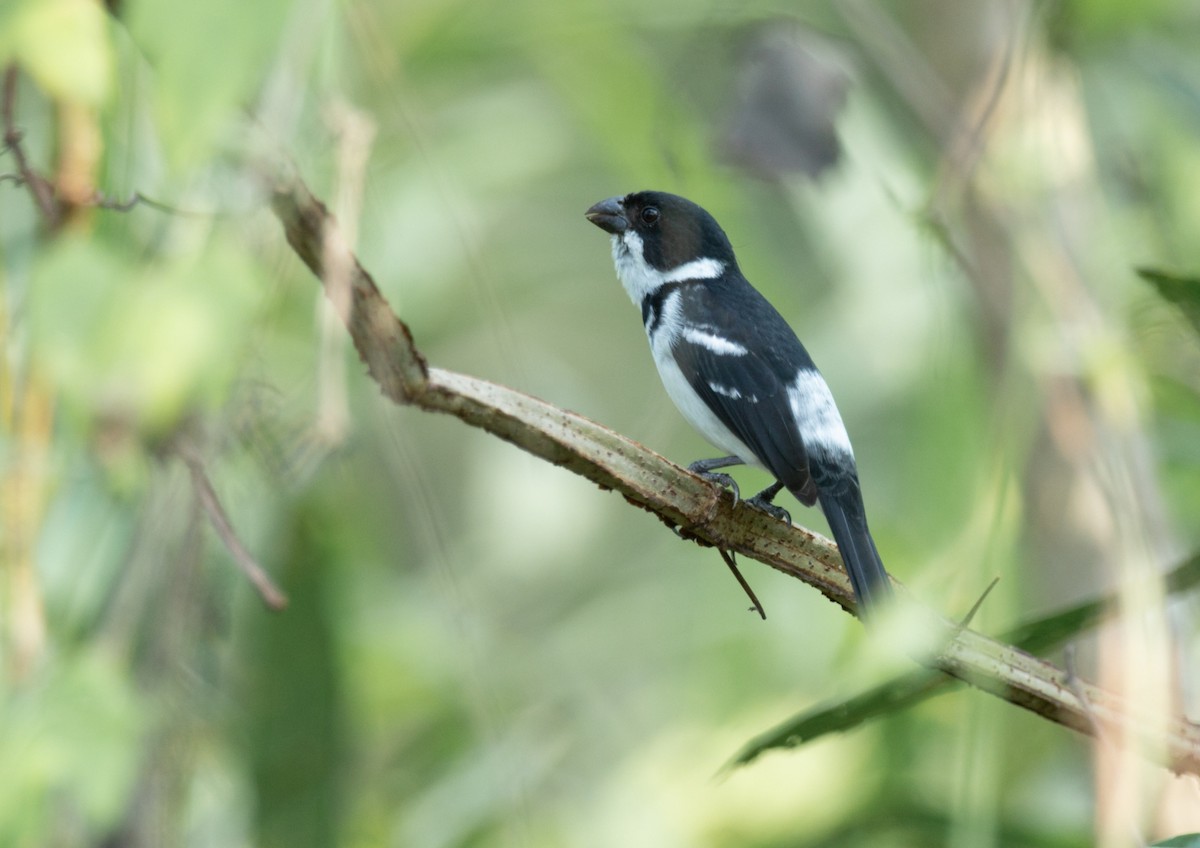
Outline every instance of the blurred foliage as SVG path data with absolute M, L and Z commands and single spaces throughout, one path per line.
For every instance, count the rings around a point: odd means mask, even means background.
M 1142 278 L 1151 284 L 1163 299 L 1176 305 L 1191 324 L 1196 332 L 1200 335 L 1200 276 L 1187 276 L 1149 268 L 1140 268 L 1136 271 Z
M 18 67 L 14 119 L 32 167 L 52 181 L 82 149 L 93 187 L 111 200 L 145 196 L 169 207 L 73 208 L 60 228 L 43 223 L 7 147 L 0 157 L 0 628 L 0 844 L 19 846 L 945 845 L 1114 846 L 1104 749 L 966 689 L 714 778 L 731 753 L 787 715 L 867 696 L 895 673 L 852 620 L 781 574 L 743 565 L 769 616 L 760 623 L 714 553 L 684 543 L 615 497 L 457 423 L 386 405 L 264 207 L 257 163 L 283 150 L 356 240 L 359 254 L 434 364 L 505 382 L 601 421 L 684 463 L 709 450 L 670 407 L 651 365 L 637 313 L 614 280 L 605 239 L 581 215 L 595 199 L 651 186 L 692 196 L 726 225 L 747 274 L 792 322 L 831 383 L 855 443 L 873 528 L 888 567 L 930 606 L 961 616 L 995 575 L 1003 578 L 974 624 L 994 634 L 1132 582 L 1144 586 L 1200 543 L 1200 369 L 1194 272 L 1200 265 L 1200 11 L 1192 0 L 1015 2 L 828 0 L 805 4 L 657 2 L 258 2 L 12 0 L 0 5 L 0 64 Z M 200 454 L 239 536 L 290 596 L 285 613 L 265 611 L 204 516 L 180 454 Z M 1196 787 L 1147 767 L 1135 774 L 1127 825 L 1150 841 L 1200 829 Z M 1194 596 L 1170 602 L 1173 643 L 1137 658 L 1178 657 L 1175 709 L 1198 715 Z M 1079 673 L 1112 681 L 1110 651 L 1078 639 Z M 797 522 L 822 528 L 820 514 L 792 510 Z M 767 482 L 746 470 L 743 490 Z
M 11 0 L 0 12 L 0 55 L 6 63 L 16 60 L 23 70 L 32 76 L 47 95 L 94 106 L 104 105 L 112 95 L 114 70 L 114 48 L 108 22 L 102 8 L 89 0 Z
M 1154 844 L 1153 848 L 1195 848 L 1200 845 L 1200 833 L 1193 833 L 1171 838 Z

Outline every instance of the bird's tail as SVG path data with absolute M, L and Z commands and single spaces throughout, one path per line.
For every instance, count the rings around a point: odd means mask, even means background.
M 860 613 L 868 613 L 892 597 L 892 587 L 868 528 L 860 491 L 856 485 L 849 485 L 836 492 L 818 494 L 820 503 L 839 548 L 855 594 Z

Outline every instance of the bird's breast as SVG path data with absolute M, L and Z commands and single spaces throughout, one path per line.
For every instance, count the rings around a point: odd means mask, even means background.
M 654 330 L 647 323 L 647 329 L 652 355 L 662 382 L 668 395 L 684 417 L 706 440 L 725 453 L 738 456 L 745 464 L 764 467 L 751 450 L 725 425 L 696 391 L 676 360 L 673 351 L 674 343 L 683 330 L 680 314 L 680 294 L 675 290 L 664 299 Z

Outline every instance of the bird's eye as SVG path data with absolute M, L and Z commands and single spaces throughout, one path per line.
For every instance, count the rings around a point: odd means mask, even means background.
M 653 206 L 648 206 L 643 208 L 640 214 L 641 220 L 648 225 L 652 225 L 656 223 L 660 216 L 659 210 Z

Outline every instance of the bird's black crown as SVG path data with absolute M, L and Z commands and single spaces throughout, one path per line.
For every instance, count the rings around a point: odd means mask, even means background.
M 697 259 L 715 259 L 732 266 L 736 265 L 731 243 L 717 221 L 702 207 L 680 196 L 661 191 L 642 191 L 600 202 L 588 211 L 589 220 L 618 237 L 629 231 L 636 233 L 642 241 L 644 258 L 649 266 L 665 272 Z

